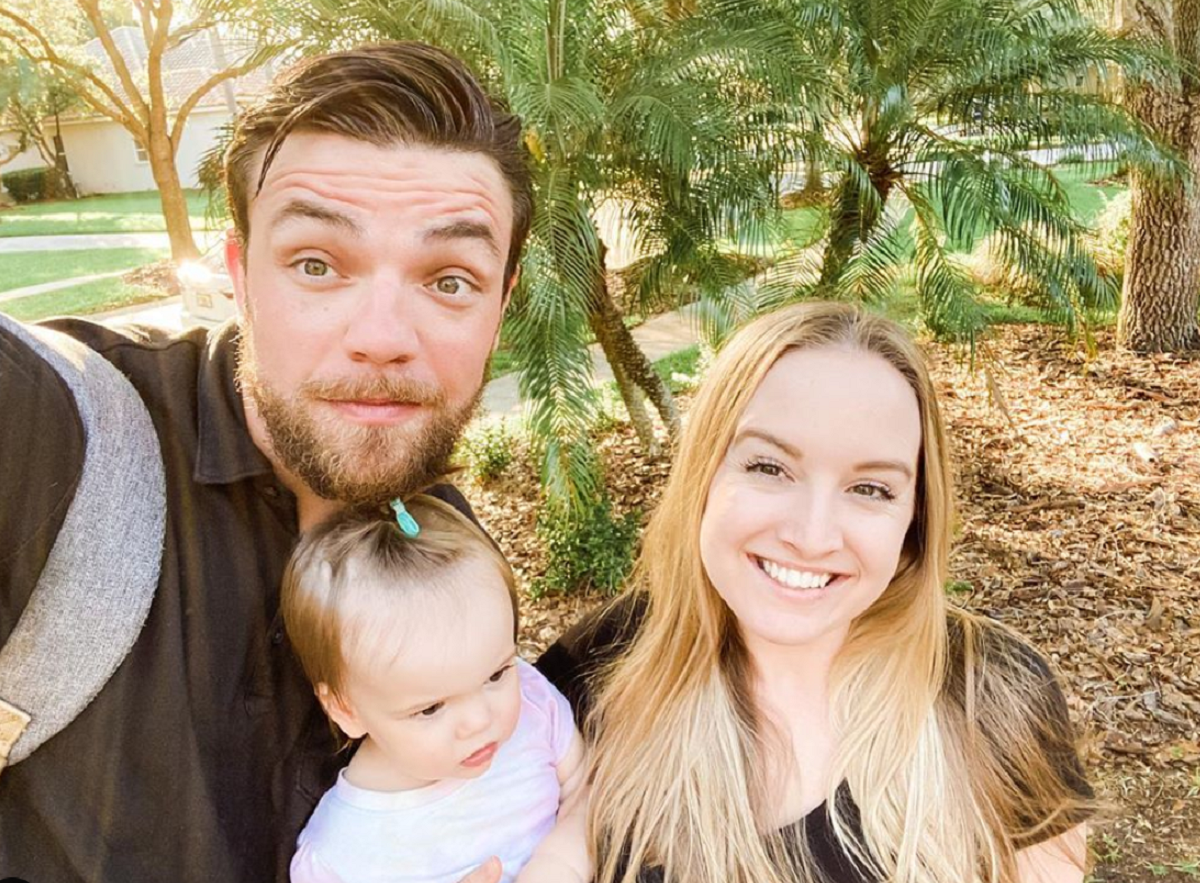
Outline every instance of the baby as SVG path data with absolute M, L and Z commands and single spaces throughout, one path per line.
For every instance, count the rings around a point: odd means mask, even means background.
M 301 833 L 291 867 L 292 883 L 455 883 L 493 855 L 503 863 L 503 883 L 511 882 L 528 862 L 520 883 L 544 883 L 589 879 L 579 808 L 530 863 L 536 847 L 553 830 L 560 807 L 576 793 L 584 776 L 584 748 L 565 698 L 532 667 L 517 657 L 514 577 L 505 559 L 478 527 L 442 501 L 421 495 L 405 503 L 394 502 L 395 518 L 377 511 L 344 514 L 306 534 L 293 556 L 284 579 L 282 603 L 289 638 L 329 718 L 358 748 Z

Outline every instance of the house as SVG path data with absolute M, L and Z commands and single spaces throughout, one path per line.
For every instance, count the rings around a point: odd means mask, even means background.
M 61 117 L 61 132 L 69 169 L 80 194 L 140 191 L 156 189 L 145 152 L 123 126 L 84 107 Z M 273 74 L 269 64 L 247 75 L 217 86 L 201 99 L 186 122 L 175 160 L 184 188 L 198 187 L 197 168 L 204 153 L 217 142 L 222 127 L 232 119 L 238 108 L 252 101 L 268 84 Z M 244 48 L 212 29 L 191 35 L 164 56 L 164 86 L 172 107 L 178 107 L 196 88 L 245 52 Z M 144 71 L 148 52 L 140 28 L 126 26 L 113 29 L 112 36 L 136 79 Z M 97 71 L 118 90 L 122 89 L 97 38 L 85 45 L 84 52 L 97 60 Z M 2 173 L 46 165 L 36 149 L 32 147 L 0 167 Z M 18 140 L 14 133 L 0 133 L 0 156 L 14 148 Z M 47 122 L 48 131 L 53 133 L 53 120 Z

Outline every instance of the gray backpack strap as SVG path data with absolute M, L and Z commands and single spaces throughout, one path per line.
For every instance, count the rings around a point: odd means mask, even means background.
M 57 538 L 23 614 L 0 651 L 0 769 L 25 758 L 79 715 L 105 684 L 132 647 L 147 617 L 160 572 L 166 517 L 164 470 L 157 435 L 142 399 L 126 378 L 102 356 L 69 336 L 43 328 L 25 326 L 0 315 L 0 326 L 31 347 L 62 377 L 74 395 L 86 438 L 84 465 L 77 489 Z

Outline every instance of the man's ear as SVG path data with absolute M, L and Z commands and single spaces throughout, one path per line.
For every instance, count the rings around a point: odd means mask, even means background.
M 240 238 L 234 229 L 230 229 L 225 232 L 224 245 L 224 258 L 226 270 L 231 281 L 234 292 L 235 301 L 239 316 L 246 315 L 246 290 L 243 245 Z
M 366 734 L 366 730 L 356 714 L 351 704 L 331 691 L 326 684 L 320 683 L 314 687 L 314 691 L 320 703 L 328 716 L 348 738 L 353 739 L 361 738 Z

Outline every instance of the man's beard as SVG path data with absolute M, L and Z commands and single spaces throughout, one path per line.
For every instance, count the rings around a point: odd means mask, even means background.
M 418 492 L 446 474 L 455 443 L 469 421 L 482 394 L 482 387 L 468 403 L 456 409 L 447 408 L 444 391 L 432 384 L 394 376 L 304 382 L 293 395 L 282 395 L 259 376 L 248 324 L 244 324 L 239 339 L 237 379 L 240 388 L 252 397 L 269 435 L 273 453 L 281 465 L 304 482 L 318 496 L 352 505 L 372 504 Z M 386 426 L 365 426 L 339 420 L 331 414 L 322 420 L 317 400 L 376 400 L 419 405 L 426 414 L 419 427 L 407 422 Z

